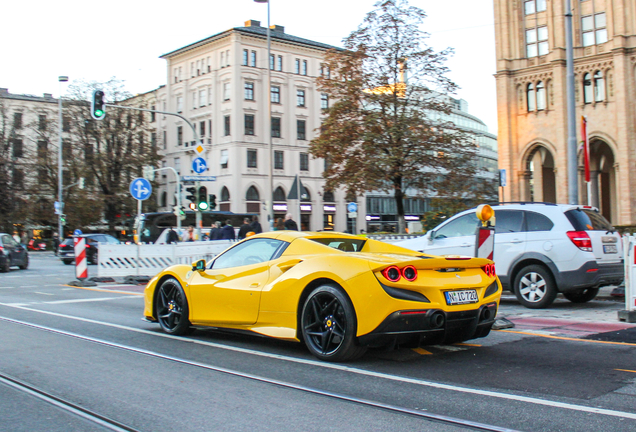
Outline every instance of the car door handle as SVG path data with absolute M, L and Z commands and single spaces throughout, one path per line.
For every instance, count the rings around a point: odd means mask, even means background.
M 252 283 L 250 286 L 250 288 L 256 288 L 260 286 L 260 283 Z
M 514 244 L 522 243 L 522 240 L 518 239 L 514 239 L 510 242 Z

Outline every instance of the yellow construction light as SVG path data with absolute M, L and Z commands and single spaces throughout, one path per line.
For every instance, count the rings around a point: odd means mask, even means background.
M 476 214 L 478 218 L 482 223 L 485 226 L 488 220 L 489 221 L 494 215 L 494 211 L 492 207 L 486 204 L 482 204 L 477 207 Z

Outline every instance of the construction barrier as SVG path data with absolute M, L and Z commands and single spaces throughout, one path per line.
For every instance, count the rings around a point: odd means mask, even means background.
M 74 237 L 74 250 L 75 260 L 76 278 L 79 280 L 87 279 L 88 277 L 87 261 L 86 254 L 86 242 L 85 238 L 81 237 Z
M 618 313 L 619 321 L 636 322 L 636 236 L 632 235 L 625 235 L 623 239 L 624 263 L 625 267 L 625 277 L 624 281 L 625 287 L 625 310 Z
M 164 269 L 175 264 L 190 264 L 201 259 L 208 261 L 235 243 L 229 240 L 220 240 L 216 241 L 201 241 L 162 245 L 150 244 L 113 245 L 99 243 L 98 277 L 147 276 L 154 276 Z

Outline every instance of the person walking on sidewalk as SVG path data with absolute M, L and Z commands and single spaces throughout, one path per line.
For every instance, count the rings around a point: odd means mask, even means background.
M 298 231 L 298 227 L 296 223 L 292 218 L 292 214 L 288 213 L 286 216 L 284 226 L 286 230 L 294 230 Z

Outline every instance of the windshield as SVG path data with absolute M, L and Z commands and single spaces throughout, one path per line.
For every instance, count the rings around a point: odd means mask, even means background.
M 565 213 L 566 216 L 576 231 L 585 231 L 589 230 L 604 231 L 615 231 L 614 227 L 602 215 L 596 211 L 591 209 L 573 209 L 575 210 L 570 210 Z

